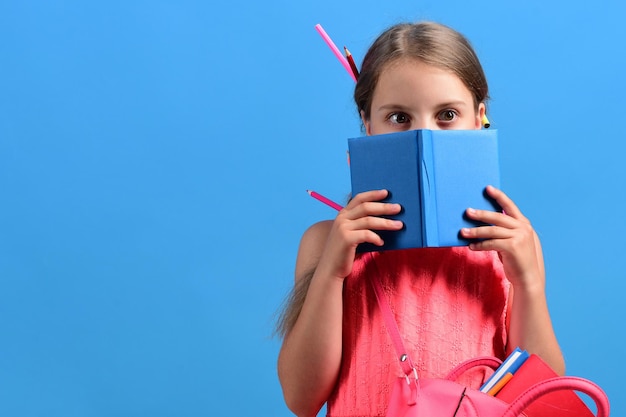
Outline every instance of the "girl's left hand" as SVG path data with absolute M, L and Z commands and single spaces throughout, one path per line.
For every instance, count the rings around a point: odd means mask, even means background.
M 536 285 L 545 286 L 545 273 L 542 253 L 539 239 L 530 222 L 506 194 L 493 186 L 488 186 L 486 190 L 488 195 L 496 201 L 503 210 L 503 213 L 485 210 L 467 209 L 466 214 L 470 219 L 488 224 L 472 228 L 465 228 L 461 230 L 461 234 L 464 238 L 473 239 L 480 239 L 480 241 L 470 243 L 469 249 L 479 251 L 494 250 L 498 252 L 503 264 L 505 274 L 515 287 L 521 286 L 528 289 Z

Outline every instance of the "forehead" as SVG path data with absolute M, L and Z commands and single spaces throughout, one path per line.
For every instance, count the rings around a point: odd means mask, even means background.
M 427 64 L 420 60 L 412 59 L 400 59 L 387 64 L 381 72 L 373 96 L 373 106 L 377 102 L 391 100 L 409 102 L 460 100 L 473 102 L 473 97 L 471 92 L 459 77 L 452 71 L 433 65 Z

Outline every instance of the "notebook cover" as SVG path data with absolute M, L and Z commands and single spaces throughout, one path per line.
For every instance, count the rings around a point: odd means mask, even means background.
M 524 412 L 528 417 L 594 417 L 594 414 L 574 391 L 570 390 L 562 390 L 547 394 L 533 402 Z M 539 356 L 532 354 L 514 374 L 513 378 L 496 394 L 496 397 L 510 403 L 535 383 L 558 376 Z
M 403 208 L 402 212 L 393 218 L 404 222 L 405 227 L 399 231 L 378 231 L 385 243 L 383 248 L 368 244 L 359 245 L 358 252 L 368 251 L 426 247 L 457 246 L 467 245 L 468 241 L 458 236 L 461 227 L 471 227 L 477 225 L 464 217 L 467 207 L 492 210 L 496 209 L 492 201 L 484 195 L 484 187 L 489 184 L 499 187 L 499 171 L 496 130 L 414 130 L 403 132 L 354 138 L 348 140 L 352 189 L 353 195 L 366 191 L 383 188 L 389 190 L 390 195 L 385 201 L 400 203 Z
M 500 188 L 497 137 L 497 130 L 439 130 L 423 136 L 423 143 L 431 142 L 432 155 L 424 154 L 424 161 L 432 157 L 431 174 L 422 176 L 424 189 L 428 188 L 436 190 L 424 201 L 425 207 L 434 206 L 437 212 L 433 214 L 425 210 L 425 246 L 463 246 L 468 244 L 468 240 L 460 237 L 459 232 L 461 228 L 478 226 L 478 224 L 466 218 L 464 214 L 468 207 L 494 211 L 500 210 L 492 200 L 485 195 L 485 188 L 488 184 Z
M 353 138 L 348 140 L 352 191 L 352 196 L 361 192 L 385 188 L 389 191 L 389 195 L 384 201 L 402 204 L 402 212 L 392 218 L 404 221 L 404 228 L 400 231 L 377 231 L 386 244 L 382 248 L 369 244 L 361 244 L 358 248 L 358 252 L 419 247 L 423 247 L 422 230 L 422 214 L 419 190 L 420 175 L 418 165 L 418 146 L 416 130 L 397 133 Z

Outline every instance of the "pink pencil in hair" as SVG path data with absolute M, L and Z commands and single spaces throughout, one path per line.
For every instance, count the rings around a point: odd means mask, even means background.
M 315 28 L 319 33 L 335 55 L 339 60 L 346 70 L 348 72 L 355 82 L 358 81 L 348 61 L 340 51 L 329 36 L 325 31 L 320 24 L 316 24 Z
M 327 198 L 316 192 L 315 191 L 307 190 L 307 193 L 312 197 L 329 206 L 339 211 L 343 209 L 344 208 L 340 205 Z

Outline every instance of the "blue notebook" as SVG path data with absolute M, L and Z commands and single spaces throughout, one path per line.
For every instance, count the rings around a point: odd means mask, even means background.
M 404 222 L 405 227 L 399 231 L 378 231 L 385 243 L 383 247 L 366 244 L 359 245 L 358 252 L 381 250 L 428 247 L 463 246 L 470 243 L 459 236 L 460 228 L 478 225 L 465 217 L 465 210 L 470 207 L 491 210 L 499 210 L 495 203 L 485 195 L 485 188 L 488 184 L 499 188 L 499 171 L 497 137 L 497 130 L 429 130 L 425 129 L 348 139 L 352 191 L 352 195 L 375 189 L 388 189 L 390 194 L 386 201 L 402 204 L 403 211 L 393 218 Z

